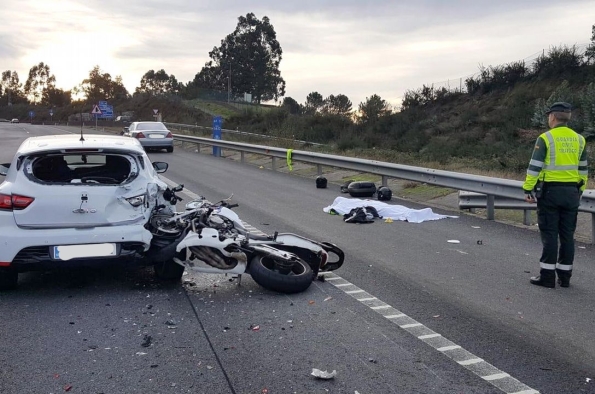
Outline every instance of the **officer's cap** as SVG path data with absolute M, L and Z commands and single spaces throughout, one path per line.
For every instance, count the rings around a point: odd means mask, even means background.
M 559 112 L 570 113 L 572 108 L 571 104 L 564 102 L 557 102 L 553 104 L 552 104 L 546 113 L 548 115 L 553 112 Z

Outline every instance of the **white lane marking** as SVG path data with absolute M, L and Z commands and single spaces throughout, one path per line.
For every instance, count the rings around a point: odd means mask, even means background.
M 387 309 L 392 307 L 389 305 L 379 305 L 381 306 L 377 306 L 369 307 L 374 310 Z
M 447 351 L 458 349 L 459 349 L 462 347 L 458 345 L 449 345 L 451 346 L 446 346 L 438 348 L 437 349 L 437 350 L 442 352 Z
M 498 373 L 493 375 L 483 376 L 482 378 L 488 381 L 490 381 L 502 379 L 510 376 L 509 374 L 505 373 Z
M 539 394 L 539 391 L 535 390 L 519 381 L 508 374 L 500 371 L 498 374 L 489 375 L 488 377 L 499 376 L 491 380 L 486 380 L 495 387 L 507 394 Z M 493 371 L 498 371 L 500 370 L 480 358 L 474 357 L 461 361 L 456 360 L 455 357 L 460 356 L 459 351 L 443 351 L 442 354 L 452 359 L 485 381 L 486 377 L 479 375 L 471 366 L 483 362 Z M 363 290 L 347 281 L 333 272 L 320 272 L 319 274 L 325 276 L 325 280 L 335 287 L 341 287 L 352 286 L 356 289 L 351 291 Z M 407 317 L 416 323 L 416 321 L 405 314 L 398 311 L 400 313 L 383 316 L 380 311 L 380 315 L 388 319 L 395 319 Z M 363 304 L 369 308 L 378 311 L 385 309 L 394 308 L 388 304 L 377 306 L 371 306 Z M 163 176 L 159 176 L 163 181 L 173 186 L 178 185 Z M 192 198 L 196 198 L 194 193 L 185 190 L 181 192 Z M 433 346 L 431 341 L 423 342 L 439 350 L 438 345 Z M 348 283 L 333 284 L 337 280 L 342 280 Z M 465 349 L 457 345 L 452 345 L 457 347 L 451 350 Z M 419 327 L 424 327 L 430 332 L 434 332 L 420 323 Z M 464 351 L 473 357 L 471 353 Z M 507 376 L 500 377 L 500 374 Z M 341 289 L 343 292 L 348 293 L 346 291 Z
M 528 386 L 506 373 L 501 371 L 481 358 L 476 356 L 459 346 L 444 338 L 441 334 L 437 333 L 388 304 L 373 306 L 362 302 L 362 304 L 379 313 L 385 318 L 391 320 L 401 328 L 414 335 L 421 331 L 418 329 L 408 331 L 405 329 L 416 327 L 423 327 L 428 334 L 415 337 L 439 351 L 446 356 L 503 392 L 507 394 L 538 394 L 540 392 Z M 363 292 L 369 293 L 344 279 L 333 272 L 324 272 L 325 280 L 353 298 L 358 300 L 355 295 Z M 484 376 L 480 375 L 480 371 L 486 371 L 485 367 L 481 369 L 473 368 L 480 363 L 495 374 Z M 401 326 L 395 321 L 404 318 L 410 319 L 408 323 Z M 386 315 L 382 315 L 382 310 L 390 308 L 394 310 L 392 314 Z M 347 292 L 340 287 L 352 286 Z M 425 341 L 433 338 L 441 338 L 441 340 Z M 335 284 L 335 280 L 341 280 L 343 283 Z
M 375 297 L 370 297 L 368 298 L 356 299 L 361 302 L 368 301 L 377 300 L 377 298 Z
M 418 336 L 418 339 L 424 340 L 422 339 L 428 339 L 437 337 L 441 337 L 441 334 L 435 333 L 433 334 L 431 334 Z
M 420 323 L 413 323 L 409 324 L 401 325 L 399 327 L 404 329 L 409 328 L 422 326 L 422 324 Z
M 480 358 L 474 358 L 470 359 L 461 361 L 458 361 L 459 364 L 465 366 L 475 364 L 482 362 L 484 362 L 484 360 Z

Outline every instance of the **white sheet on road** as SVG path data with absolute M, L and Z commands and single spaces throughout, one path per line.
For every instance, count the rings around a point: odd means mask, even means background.
M 369 206 L 374 207 L 383 218 L 390 218 L 394 220 L 407 221 L 413 223 L 420 223 L 426 221 L 437 220 L 445 218 L 458 218 L 458 216 L 452 216 L 437 214 L 432 211 L 432 209 L 428 208 L 417 210 L 408 208 L 401 205 L 394 205 L 374 200 L 337 197 L 330 206 L 323 208 L 324 212 L 329 213 L 332 209 L 341 215 L 345 215 L 355 208 Z

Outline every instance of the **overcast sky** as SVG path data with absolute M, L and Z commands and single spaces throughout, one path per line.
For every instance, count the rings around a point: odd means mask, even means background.
M 423 85 L 451 80 L 458 86 L 459 79 L 477 72 L 479 65 L 499 65 L 527 58 L 551 46 L 589 44 L 591 37 L 591 28 L 595 23 L 595 0 L 501 0 L 497 1 L 437 0 L 400 1 L 396 0 L 285 0 L 216 0 L 110 0 L 88 1 L 60 0 L 0 0 L 0 71 L 16 69 L 23 84 L 31 67 L 42 61 L 49 65 L 59 88 L 70 89 L 81 82 L 95 65 L 114 76 L 121 75 L 128 90 L 133 93 L 145 71 L 163 69 L 185 83 L 192 80 L 208 59 L 208 52 L 234 30 L 239 16 L 252 12 L 260 19 L 268 15 L 283 50 L 280 72 L 286 83 L 286 94 L 303 103 L 308 92 L 318 91 L 325 97 L 331 94 L 346 94 L 355 106 L 375 93 L 398 106 L 405 91 L 419 88 Z

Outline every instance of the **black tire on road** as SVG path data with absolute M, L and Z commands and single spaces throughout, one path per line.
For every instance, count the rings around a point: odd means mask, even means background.
M 301 259 L 296 260 L 291 273 L 287 274 L 283 274 L 275 269 L 275 264 L 272 258 L 268 256 L 259 256 L 254 257 L 251 262 L 249 272 L 255 282 L 267 289 L 287 294 L 303 292 L 310 286 L 314 278 L 312 270 L 310 266 Z
M 168 153 L 172 153 L 174 150 L 174 148 L 172 147 L 168 147 L 167 150 Z
M 13 290 L 17 288 L 18 280 L 18 272 L 12 269 L 8 268 L 0 268 L 0 291 Z
M 157 263 L 153 265 L 155 277 L 161 280 L 172 281 L 178 281 L 182 278 L 185 268 L 185 267 L 177 263 L 172 259 Z

